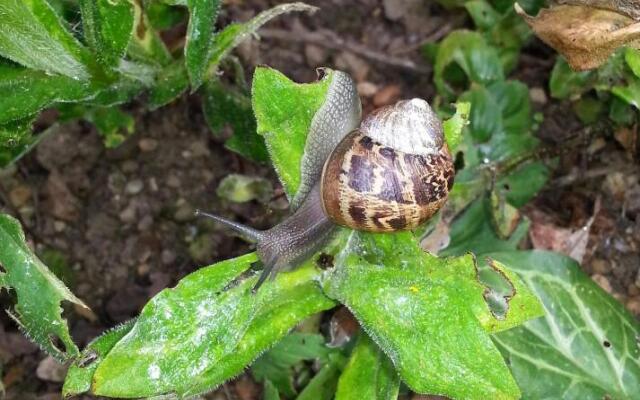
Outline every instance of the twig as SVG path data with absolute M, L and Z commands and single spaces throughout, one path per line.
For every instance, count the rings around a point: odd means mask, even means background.
M 344 40 L 334 32 L 325 30 L 312 32 L 307 31 L 293 32 L 277 29 L 261 29 L 259 32 L 260 36 L 273 39 L 313 44 L 334 50 L 346 50 L 367 59 L 383 64 L 422 74 L 430 74 L 432 69 L 430 65 L 420 65 L 408 59 L 396 57 L 383 52 L 379 52 L 362 45 Z
M 556 187 L 562 187 L 569 186 L 577 182 L 581 182 L 606 176 L 613 172 L 620 172 L 624 173 L 633 171 L 633 166 L 616 164 L 611 164 L 606 166 L 585 171 L 581 169 L 579 169 L 567 175 L 559 177 L 551 182 L 549 186 Z
M 413 44 L 391 51 L 391 54 L 398 55 L 410 53 L 417 50 L 422 47 L 426 44 L 436 42 L 445 37 L 449 33 L 456 27 L 462 23 L 466 17 L 464 16 L 460 16 L 450 19 L 446 24 L 442 25 L 435 29 L 431 32 L 425 37 L 417 42 Z

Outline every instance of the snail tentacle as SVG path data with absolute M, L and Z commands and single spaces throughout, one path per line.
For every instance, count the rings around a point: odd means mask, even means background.
M 233 230 L 243 238 L 248 241 L 252 243 L 256 243 L 260 241 L 264 238 L 264 231 L 261 231 L 223 217 L 200 210 L 195 211 L 196 216 L 204 216 L 213 220 Z

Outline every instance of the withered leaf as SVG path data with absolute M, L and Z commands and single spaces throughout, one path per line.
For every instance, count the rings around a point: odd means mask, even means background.
M 628 16 L 636 20 L 640 20 L 640 3 L 636 0 L 553 0 L 552 3 L 560 4 L 586 6 L 589 7 L 614 11 Z
M 629 5 L 627 13 L 606 9 L 580 5 L 557 5 L 543 10 L 535 17 L 527 15 L 519 5 L 515 4 L 516 11 L 524 18 L 539 38 L 563 55 L 574 70 L 585 70 L 597 68 L 604 63 L 611 54 L 620 47 L 625 46 L 640 48 L 640 23 L 627 15 L 634 10 L 638 12 L 638 5 L 634 5 L 624 0 L 615 1 L 591 0 L 585 0 L 581 3 L 599 6 L 621 4 Z M 569 2 L 580 2 L 573 0 Z

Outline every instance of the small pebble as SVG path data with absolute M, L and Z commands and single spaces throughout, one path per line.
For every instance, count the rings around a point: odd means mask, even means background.
M 164 249 L 161 254 L 161 260 L 164 265 L 169 265 L 174 263 L 176 259 L 176 254 L 172 251 L 168 249 Z
M 66 224 L 64 221 L 56 220 L 55 220 L 53 224 L 55 232 L 59 233 L 64 231 L 65 230 L 67 225 Z
M 23 206 L 30 200 L 32 196 L 32 192 L 29 186 L 24 185 L 20 185 L 11 190 L 9 194 L 9 198 L 11 203 L 14 207 L 19 208 Z
M 160 189 L 159 188 L 157 181 L 155 177 L 151 177 L 149 180 L 149 187 L 152 192 L 156 192 Z
M 367 81 L 356 84 L 358 85 L 357 86 L 357 90 L 359 94 L 363 97 L 369 98 L 373 96 L 377 93 L 379 89 L 377 85 L 371 82 Z
M 142 152 L 149 152 L 153 151 L 158 147 L 158 143 L 155 139 L 147 138 L 143 138 L 138 142 L 138 146 Z
M 602 275 L 607 273 L 610 271 L 611 267 L 609 263 L 606 260 L 602 259 L 594 259 L 591 264 L 592 268 L 594 274 L 598 274 Z
M 154 221 L 152 216 L 150 215 L 146 215 L 138 222 L 137 229 L 140 231 L 145 231 L 150 229 L 153 224 Z
M 399 85 L 387 85 L 375 94 L 373 98 L 373 103 L 376 107 L 380 107 L 385 105 L 389 105 L 394 103 L 400 98 L 401 94 L 401 89 Z
M 128 160 L 123 162 L 121 167 L 123 172 L 126 173 L 131 173 L 137 171 L 139 167 L 137 163 L 132 160 Z
M 144 182 L 140 179 L 135 179 L 133 180 L 128 182 L 125 187 L 125 192 L 130 195 L 135 195 L 139 193 L 143 190 L 144 186 Z
M 535 103 L 542 104 L 546 104 L 548 100 L 547 97 L 546 93 L 544 89 L 540 87 L 534 87 L 530 89 L 529 94 L 530 100 Z
M 144 263 L 146 264 L 142 264 L 137 267 L 137 274 L 142 277 L 148 275 L 151 269 L 149 265 L 149 264 Z
M 628 300 L 626 304 L 627 309 L 633 314 L 637 316 L 640 316 L 640 297 L 635 297 L 628 299 Z
M 612 288 L 609 280 L 606 276 L 599 274 L 595 274 L 591 276 L 592 280 L 597 283 L 600 287 L 608 293 L 611 294 L 612 292 Z
M 128 205 L 119 215 L 119 219 L 124 223 L 132 223 L 135 221 L 136 217 L 136 210 L 134 206 L 132 205 Z
M 51 356 L 48 356 L 40 362 L 36 370 L 36 376 L 40 379 L 45 381 L 54 382 L 63 382 L 67 369 L 64 365 L 59 363 Z
M 186 202 L 181 203 L 174 214 L 174 219 L 178 222 L 185 222 L 193 220 L 195 217 L 195 209 L 191 205 Z
M 180 179 L 175 175 L 172 174 L 167 177 L 167 181 L 166 182 L 168 186 L 175 189 L 180 187 L 181 183 Z

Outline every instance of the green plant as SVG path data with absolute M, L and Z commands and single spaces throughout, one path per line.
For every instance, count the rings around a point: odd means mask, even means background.
M 11 93 L 0 101 L 0 167 L 10 164 L 31 149 L 45 134 L 32 135 L 32 125 L 44 108 L 56 108 L 62 121 L 79 118 L 92 122 L 103 136 L 107 147 L 116 147 L 135 130 L 134 121 L 123 106 L 146 92 L 148 96 L 147 108 L 152 110 L 171 102 L 190 88 L 191 92 L 201 92 L 211 124 L 230 102 L 246 102 L 241 83 L 235 89 L 223 90 L 217 72 L 223 63 L 234 64 L 234 59 L 228 57 L 230 51 L 268 21 L 280 14 L 297 11 L 314 12 L 315 8 L 301 3 L 283 4 L 258 15 L 248 22 L 231 24 L 219 32 L 214 30 L 220 4 L 219 0 L 195 0 L 171 2 L 121 0 L 37 1 L 8 0 L 0 4 L 0 88 Z M 259 162 L 268 160 L 263 142 L 252 133 L 254 126 L 234 125 L 236 135 L 228 141 L 228 147 Z M 170 48 L 161 40 L 160 32 L 189 20 L 184 46 Z M 251 121 L 249 109 L 232 121 Z M 236 82 L 243 82 L 242 70 L 235 67 Z M 81 34 L 70 29 L 75 23 L 82 26 Z M 234 111 L 237 115 L 242 109 L 235 105 Z

